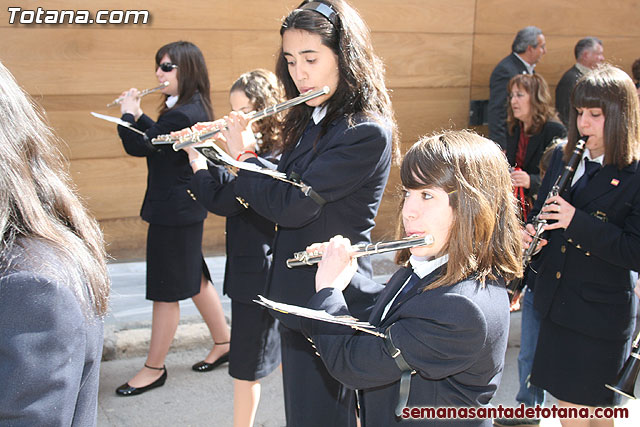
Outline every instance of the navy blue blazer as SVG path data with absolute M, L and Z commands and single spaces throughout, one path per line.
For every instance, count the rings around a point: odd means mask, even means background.
M 146 157 L 148 170 L 147 187 L 141 210 L 141 218 L 149 223 L 168 226 L 180 226 L 193 224 L 205 220 L 207 213 L 206 209 L 195 201 L 187 192 L 187 188 L 193 174 L 187 155 L 183 150 L 177 152 L 169 145 L 154 146 L 149 142 L 154 137 L 189 127 L 198 122 L 210 120 L 198 93 L 188 103 L 172 108 L 161 115 L 156 122 L 144 114 L 136 122 L 132 114 L 123 114 L 122 120 L 132 123 L 136 128 L 145 131 L 147 138 L 118 125 L 118 132 L 126 152 L 132 156 Z
M 200 170 L 194 174 L 190 184 L 190 188 L 196 199 L 212 213 L 226 217 L 226 258 L 224 284 L 224 293 L 234 300 L 250 304 L 258 295 L 263 293 L 266 282 L 267 273 L 271 265 L 271 244 L 275 234 L 275 227 L 274 223 L 257 214 L 250 205 L 238 199 L 235 193 L 235 177 L 222 167 L 209 163 L 209 170 Z
M 632 270 L 638 270 L 640 265 L 640 172 L 637 161 L 619 171 L 615 166 L 608 165 L 599 170 L 573 201 L 568 190 L 561 195 L 576 208 L 575 215 L 566 230 L 553 230 L 548 233 L 549 243 L 544 247 L 536 261 L 537 276 L 535 284 L 534 306 L 543 316 L 549 316 L 555 323 L 589 336 L 606 339 L 627 339 L 633 331 L 636 300 L 633 291 Z M 530 217 L 538 213 L 547 194 L 564 167 L 561 148 L 554 152 L 551 164 L 540 188 L 539 196 Z
M 537 195 L 541 182 L 539 166 L 542 155 L 549 144 L 556 138 L 566 136 L 566 129 L 561 123 L 553 121 L 548 121 L 543 126 L 541 130 L 538 134 L 530 136 L 523 165 L 516 165 L 530 175 L 530 188 L 525 190 L 525 194 L 531 197 Z M 520 135 L 520 127 L 516 126 L 513 134 L 507 134 L 507 140 L 506 153 L 510 166 L 516 166 L 515 163 L 518 143 Z
M 507 293 L 503 282 L 488 281 L 484 287 L 478 281 L 470 279 L 452 285 L 421 292 L 422 288 L 433 281 L 441 273 L 442 267 L 424 278 L 389 310 L 385 319 L 380 320 L 385 308 L 412 272 L 411 268 L 402 268 L 393 275 L 376 303 L 369 320 L 382 333 L 389 327 L 393 342 L 408 363 L 417 373 L 412 376 L 408 407 L 487 407 L 501 380 L 507 343 L 509 323 L 509 305 Z M 433 425 L 435 420 L 407 420 L 395 417 L 394 410 L 398 400 L 401 371 L 387 349 L 383 339 L 341 326 L 305 319 L 302 323 L 306 335 L 311 337 L 330 374 L 350 388 L 362 391 L 363 426 L 415 425 Z M 341 291 L 333 289 L 324 289 L 313 296 L 307 307 L 324 310 L 335 315 L 349 315 L 349 308 Z M 491 426 L 491 419 L 463 421 L 464 425 Z
M 512 77 L 518 74 L 528 74 L 525 64 L 517 58 L 515 53 L 511 53 L 500 61 L 493 70 L 490 77 L 490 94 L 488 108 L 488 118 L 489 138 L 500 145 L 504 151 L 506 148 L 507 128 L 506 124 L 507 116 L 507 89 L 508 83 Z
M 54 249 L 41 243 L 34 245 L 28 244 L 27 256 L 18 255 L 9 265 L 3 264 L 0 274 L 0 381 L 3 391 L 0 397 L 0 426 L 96 426 L 99 374 L 103 343 L 103 322 L 81 305 L 69 283 L 71 279 L 63 272 L 72 267 L 62 265 Z
M 562 122 L 567 126 L 570 112 L 570 97 L 573 89 L 578 79 L 582 76 L 582 72 L 575 65 L 565 72 L 556 87 L 555 96 L 556 109 Z
M 273 266 L 269 275 L 265 296 L 276 301 L 302 305 L 315 293 L 315 266 L 304 266 L 290 269 L 286 267 L 286 260 L 312 243 L 326 241 L 339 233 L 354 242 L 370 242 L 370 234 L 388 177 L 390 167 L 392 138 L 390 128 L 370 119 L 358 117 L 354 126 L 349 127 L 345 116 L 329 124 L 326 134 L 317 141 L 322 122 L 309 130 L 295 149 L 284 152 L 277 168 L 288 175 L 295 173 L 299 175 L 302 182 L 312 187 L 327 203 L 322 204 L 310 197 L 304 195 L 299 188 L 253 172 L 240 171 L 235 183 L 236 193 L 248 202 L 257 213 L 278 225 L 273 246 Z M 362 256 L 359 260 L 359 271 L 346 294 L 353 310 L 366 319 L 381 288 L 367 280 L 359 280 L 372 275 L 370 260 Z M 299 329 L 299 322 L 296 318 L 277 314 L 288 328 Z M 256 164 L 265 163 L 260 159 L 249 159 Z

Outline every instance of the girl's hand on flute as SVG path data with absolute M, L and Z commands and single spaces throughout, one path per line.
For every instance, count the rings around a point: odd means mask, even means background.
M 229 116 L 225 116 L 224 120 L 225 120 L 227 129 L 222 129 L 222 134 L 226 140 L 229 153 L 233 158 L 237 158 L 239 154 L 248 151 L 256 152 L 256 140 L 251 129 L 251 126 L 243 112 L 231 112 Z M 245 160 L 241 158 L 240 160 Z
M 306 249 L 311 252 L 318 251 L 324 255 L 318 266 L 316 276 L 316 291 L 326 288 L 335 288 L 343 291 L 349 284 L 357 269 L 357 264 L 356 259 L 352 256 L 355 252 L 348 239 L 339 235 L 334 237 L 327 243 L 315 244 Z
M 121 114 L 131 113 L 134 117 L 137 121 L 143 113 L 140 104 L 140 92 L 135 88 L 131 88 L 131 89 L 122 93 L 121 96 L 124 99 L 120 102 Z
M 202 132 L 204 133 L 213 131 L 217 129 L 221 129 L 225 127 L 224 119 L 218 119 L 218 120 L 206 122 L 198 122 L 192 126 L 191 126 L 190 130 L 194 132 Z
M 201 122 L 197 123 L 191 127 L 191 131 L 205 133 L 212 132 L 216 130 L 220 131 L 212 136 L 210 139 L 205 140 L 200 144 L 203 144 L 208 141 L 211 140 L 215 141 L 216 144 L 225 151 L 230 154 L 229 149 L 227 145 L 226 139 L 221 131 L 227 126 L 224 118 L 209 122 Z

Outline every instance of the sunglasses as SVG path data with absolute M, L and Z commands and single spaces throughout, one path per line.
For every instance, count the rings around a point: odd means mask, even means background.
M 170 72 L 174 69 L 179 67 L 177 65 L 170 62 L 164 62 L 160 64 L 159 63 L 159 68 L 164 72 Z

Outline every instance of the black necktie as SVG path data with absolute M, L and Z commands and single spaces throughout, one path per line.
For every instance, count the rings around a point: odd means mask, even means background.
M 585 169 L 584 173 L 576 183 L 571 190 L 572 197 L 574 197 L 587 185 L 589 181 L 597 172 L 601 167 L 600 163 L 593 161 L 588 160 L 586 157 L 584 159 Z
M 389 308 L 391 309 L 395 308 L 409 291 L 414 288 L 415 285 L 420 282 L 420 278 L 414 271 L 409 278 L 407 282 L 397 295 L 393 302 L 392 306 Z

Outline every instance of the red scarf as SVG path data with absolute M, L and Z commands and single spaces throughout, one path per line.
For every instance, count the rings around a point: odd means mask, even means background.
M 521 129 L 519 138 L 518 143 L 515 161 L 516 167 L 512 170 L 518 171 L 522 170 L 520 166 L 524 164 L 525 159 L 528 145 L 529 141 L 529 136 L 525 134 L 525 132 Z M 514 187 L 514 193 L 520 204 L 523 217 L 523 220 L 526 221 L 530 208 L 529 202 L 525 196 L 523 187 Z

